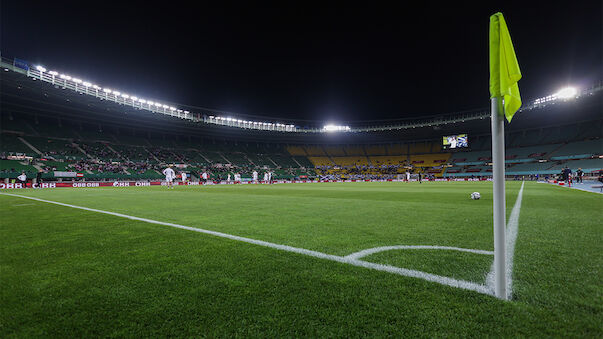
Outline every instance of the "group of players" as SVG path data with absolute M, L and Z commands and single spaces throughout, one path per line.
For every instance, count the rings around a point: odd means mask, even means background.
M 165 175 L 165 178 L 168 188 L 174 188 L 174 181 L 180 179 L 181 179 L 183 183 L 187 182 L 188 178 L 187 174 L 183 170 L 179 175 L 175 172 L 172 165 L 170 165 L 161 172 Z M 242 182 L 241 173 L 235 173 L 232 179 L 230 172 L 227 178 L 227 182 Z M 273 173 L 269 171 L 264 173 L 263 183 L 273 183 Z M 202 181 L 206 183 L 211 180 L 209 174 L 204 171 L 201 176 Z M 259 176 L 258 172 L 254 170 L 252 173 L 252 179 L 254 183 L 258 183 Z
M 567 166 L 561 171 L 560 175 L 562 180 L 570 185 L 573 183 L 582 183 L 583 179 L 584 173 L 580 167 L 574 174 L 568 166 Z

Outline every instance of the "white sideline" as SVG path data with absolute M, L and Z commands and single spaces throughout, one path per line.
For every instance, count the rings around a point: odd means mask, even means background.
M 507 293 L 507 300 L 512 297 L 512 282 L 513 264 L 515 245 L 518 234 L 518 225 L 521 208 L 523 192 L 525 182 L 522 182 L 522 184 L 507 224 L 506 231 L 506 244 L 505 244 L 507 255 L 505 263 L 505 270 Z M 493 290 L 495 285 L 494 263 L 493 263 L 486 279 L 486 285 Z
M 360 260 L 358 258 L 374 253 L 391 249 L 437 249 L 454 250 L 474 253 L 492 255 L 492 251 L 466 249 L 453 247 L 420 245 L 414 246 L 405 245 L 374 248 L 353 253 L 347 256 L 338 256 L 315 251 L 248 238 L 219 232 L 172 223 L 137 217 L 124 214 L 96 209 L 20 195 L 7 193 L 0 193 L 2 195 L 17 197 L 47 203 L 125 218 L 133 220 L 172 227 L 206 234 L 229 239 L 309 256 L 347 264 L 391 273 L 403 276 L 418 278 L 448 286 L 469 290 L 488 295 L 494 296 L 494 289 L 489 280 L 493 272 L 489 273 L 486 285 L 428 273 L 420 271 L 373 263 Z M 521 203 L 521 198 L 523 191 L 523 183 L 509 221 L 517 223 L 519 214 L 516 210 Z M 515 235 L 508 237 L 513 239 L 513 247 L 517 232 L 517 225 L 515 225 Z M 507 270 L 512 270 L 512 263 L 507 266 Z M 516 212 L 517 216 L 513 217 Z

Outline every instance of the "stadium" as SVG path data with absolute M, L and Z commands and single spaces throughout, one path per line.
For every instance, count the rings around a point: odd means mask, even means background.
M 505 273 L 496 273 L 493 217 L 496 201 L 491 112 L 488 108 L 386 119 L 364 119 L 339 122 L 232 112 L 136 94 L 137 89 L 97 83 L 73 71 L 3 53 L 1 63 L 0 187 L 2 247 L 0 334 L 4 337 L 421 337 L 460 336 L 483 337 L 598 337 L 602 334 L 601 301 L 603 275 L 601 217 L 603 181 L 603 85 L 598 81 L 523 98 L 522 105 L 504 131 L 503 194 Z M 506 296 L 499 297 L 496 274 L 506 275 Z

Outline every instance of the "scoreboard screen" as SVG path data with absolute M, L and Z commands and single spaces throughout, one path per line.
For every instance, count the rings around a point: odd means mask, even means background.
M 468 139 L 467 134 L 457 134 L 459 135 L 444 136 L 443 139 L 443 147 L 444 149 L 448 149 L 463 148 L 468 147 Z

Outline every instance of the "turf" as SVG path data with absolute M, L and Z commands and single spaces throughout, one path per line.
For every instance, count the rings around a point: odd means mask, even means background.
M 514 300 L 507 303 L 485 295 L 409 278 L 182 230 L 40 202 L 0 195 L 0 210 L 2 214 L 0 253 L 0 337 L 48 336 L 258 336 L 269 337 L 314 336 L 345 337 L 368 336 L 533 336 L 598 337 L 602 332 L 603 237 L 600 213 L 603 202 L 601 195 L 526 182 L 515 255 Z M 491 208 L 491 183 L 449 182 L 445 183 L 349 183 L 179 187 L 171 191 L 162 187 L 23 190 L 9 192 L 221 232 L 338 255 L 346 255 L 368 248 L 392 245 L 437 245 L 492 250 Z M 483 283 L 492 256 L 442 251 L 390 251 L 372 255 L 364 259 Z M 507 183 L 507 213 L 511 211 L 521 183 Z M 482 192 L 482 200 L 472 201 L 468 197 L 472 191 Z

